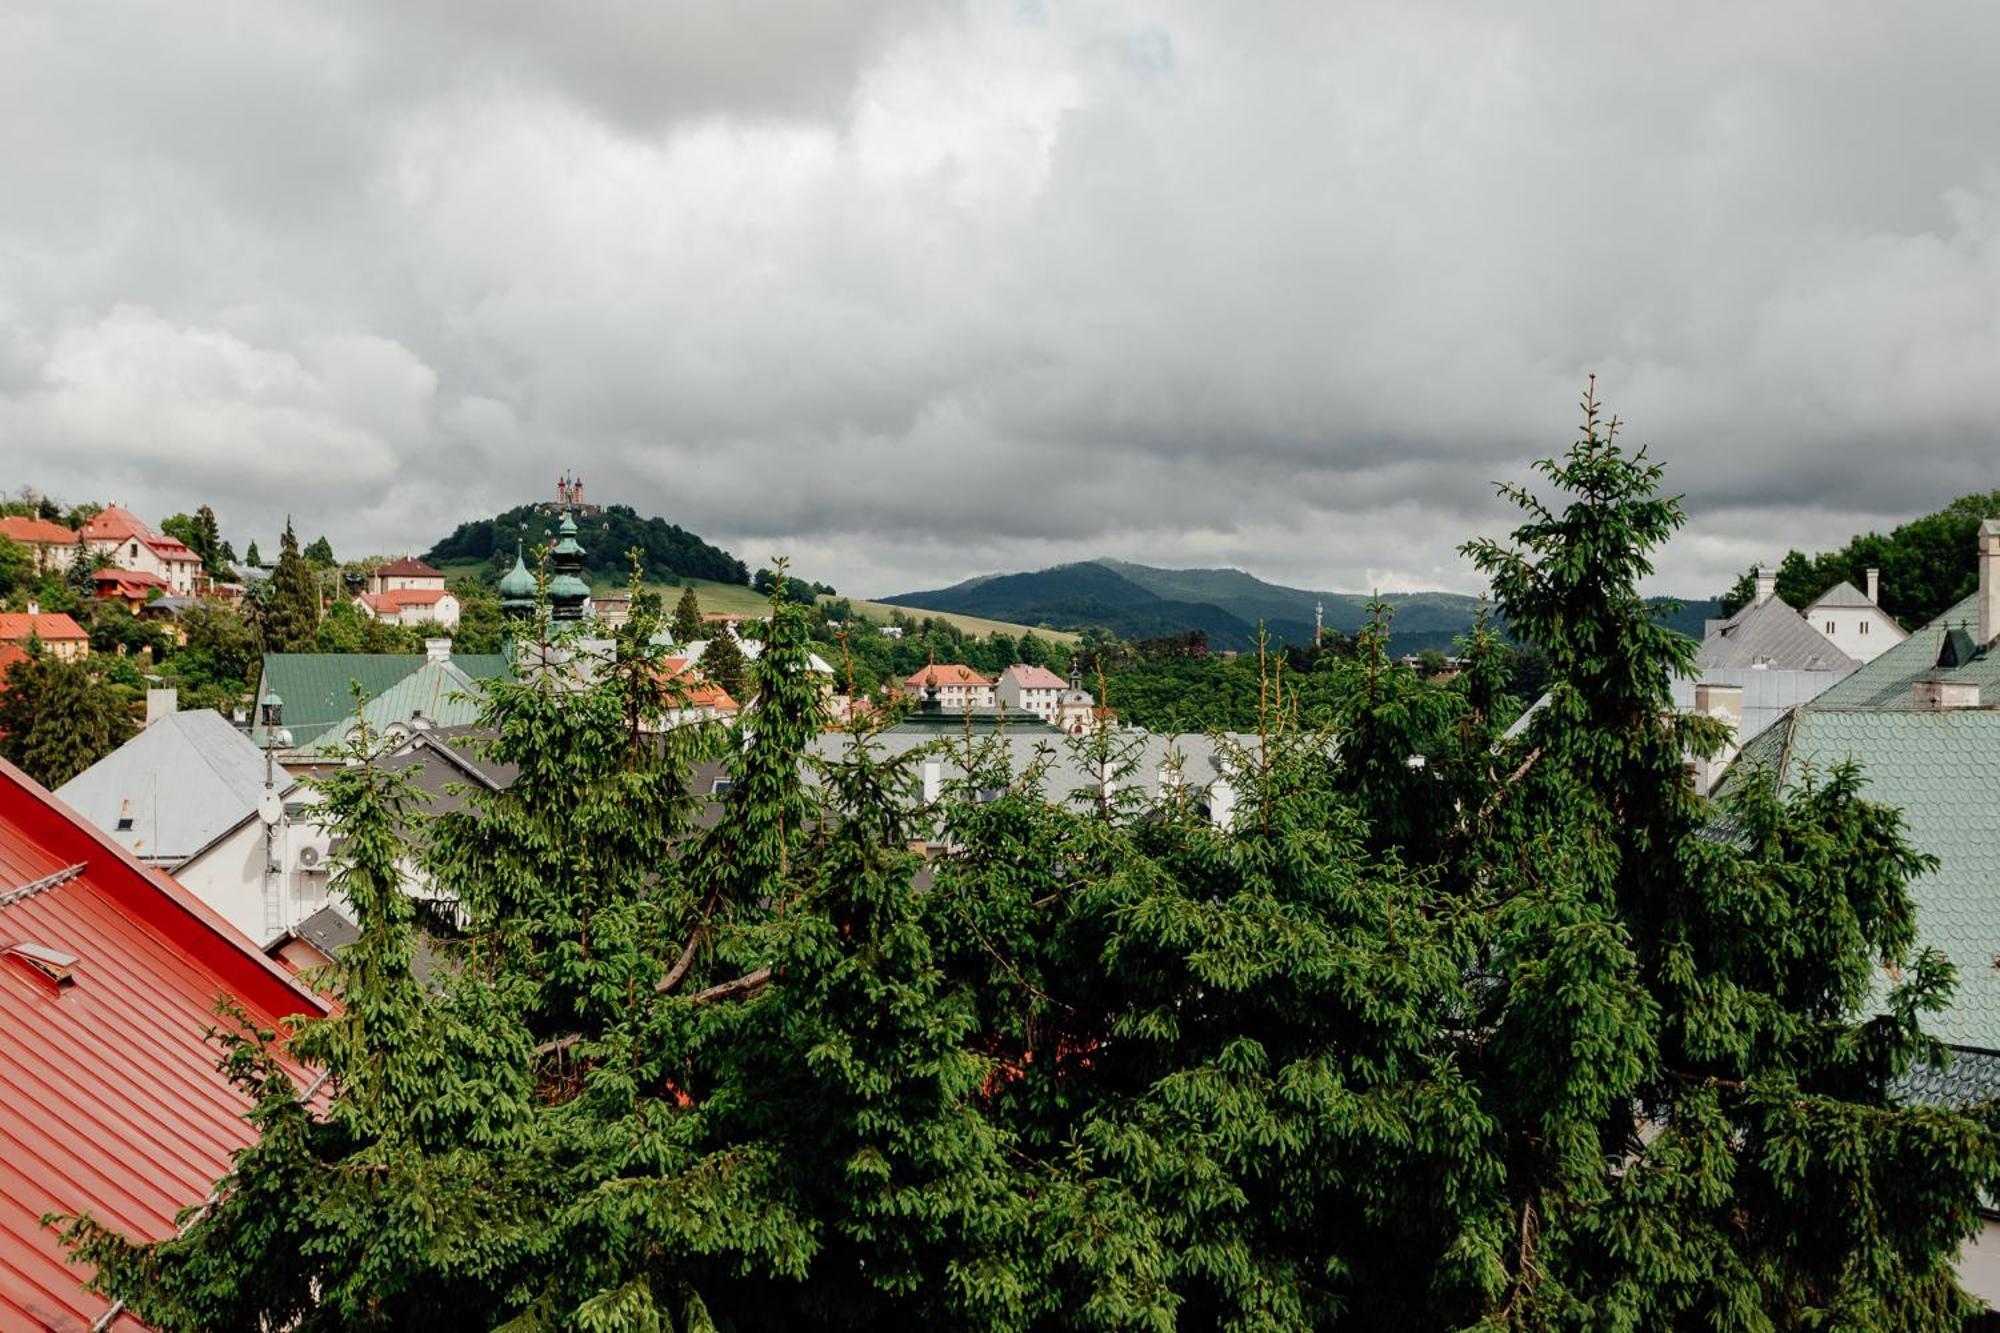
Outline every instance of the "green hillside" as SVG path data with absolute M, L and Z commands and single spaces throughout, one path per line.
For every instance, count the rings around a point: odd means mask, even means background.
M 1241 651 L 1254 647 L 1260 623 L 1274 641 L 1303 643 L 1313 636 L 1315 603 L 1323 604 L 1325 628 L 1352 635 L 1367 622 L 1372 596 L 1295 588 L 1270 583 L 1238 569 L 1167 569 L 1104 558 L 1019 574 L 983 575 L 946 588 L 904 594 L 882 600 L 907 607 L 920 605 L 1026 623 L 1054 625 L 1073 630 L 1098 625 L 1127 640 L 1202 630 L 1212 649 Z M 1472 627 L 1480 604 L 1476 597 L 1444 591 L 1382 594 L 1393 612 L 1392 637 L 1398 651 L 1447 650 Z M 1700 598 L 1665 619 L 1671 627 L 1699 638 L 1703 619 L 1719 614 L 1715 601 Z
M 642 518 L 630 506 L 614 505 L 578 514 L 579 540 L 585 551 L 586 568 L 593 580 L 609 579 L 622 582 L 628 574 L 629 551 L 638 550 L 645 578 L 664 583 L 690 577 L 728 584 L 748 584 L 750 575 L 742 561 L 698 536 L 658 517 Z M 426 553 L 424 559 L 437 566 L 477 563 L 496 575 L 511 564 L 517 549 L 533 550 L 553 540 L 559 517 L 547 504 L 519 505 L 491 518 L 463 523 Z

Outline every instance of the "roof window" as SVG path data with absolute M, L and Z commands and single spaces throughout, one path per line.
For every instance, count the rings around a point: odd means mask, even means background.
M 5 945 L 0 951 L 32 969 L 44 979 L 59 988 L 73 983 L 73 969 L 79 960 L 76 955 L 45 945 L 25 941 Z

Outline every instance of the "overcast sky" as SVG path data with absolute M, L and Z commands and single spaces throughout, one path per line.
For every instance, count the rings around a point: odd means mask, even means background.
M 1686 494 L 1693 523 L 1662 559 L 1658 589 L 1703 594 L 1789 544 L 1818 548 L 2000 482 L 1992 448 L 2000 405 L 2000 7 L 1987 3 L 1187 3 L 697 0 L 9 1 L 0 31 L 0 487 L 125 502 L 151 520 L 210 501 L 232 540 L 270 542 L 286 514 L 345 554 L 422 549 L 461 520 L 544 495 L 570 466 L 594 498 L 664 515 L 759 564 L 775 552 L 846 591 L 875 595 L 1104 553 L 1165 565 L 1232 564 L 1283 581 L 1339 589 L 1478 586 L 1454 547 L 1508 524 L 1491 485 L 1569 443 L 1586 374 Z

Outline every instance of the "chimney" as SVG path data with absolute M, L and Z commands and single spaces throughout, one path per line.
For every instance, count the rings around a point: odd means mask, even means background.
M 1879 605 L 1879 579 L 1880 571 L 1876 568 L 1870 568 L 1865 571 L 1866 586 L 1865 584 L 1866 597 L 1870 604 Z
M 450 661 L 452 642 L 449 637 L 425 638 L 424 645 L 427 661 L 441 663 Z
M 1981 646 L 1991 643 L 2000 630 L 2000 520 L 1990 518 L 1983 521 L 1978 530 L 1977 544 L 1979 577 L 1979 614 L 1978 637 Z
M 149 727 L 158 721 L 177 712 L 177 688 L 149 688 L 146 693 L 146 705 L 145 726 Z
M 1752 605 L 1761 605 L 1773 598 L 1775 594 L 1776 575 L 1759 566 L 1754 572 L 1755 593 Z
M 1946 711 L 1981 707 L 1979 686 L 1973 682 L 1938 678 L 1934 676 L 1912 682 L 1912 706 L 1919 711 Z
M 38 600 L 31 597 L 27 603 L 27 614 L 31 619 L 40 615 Z
M 1695 774 L 1699 792 L 1706 793 L 1713 790 L 1721 775 L 1739 754 L 1743 717 L 1743 686 L 1734 684 L 1698 683 L 1695 688 L 1694 713 L 1721 722 L 1728 731 L 1723 747 L 1713 756 L 1697 764 Z

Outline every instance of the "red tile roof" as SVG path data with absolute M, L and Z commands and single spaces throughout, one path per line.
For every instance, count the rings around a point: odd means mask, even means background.
M 155 532 L 134 514 L 121 506 L 111 505 L 84 523 L 82 534 L 88 540 L 94 542 L 120 542 L 135 540 L 147 545 L 161 560 L 172 563 L 199 563 L 200 557 L 179 540 Z
M 32 636 L 46 642 L 88 640 L 88 634 L 66 613 L 42 613 L 31 616 L 27 613 L 0 613 L 0 642 L 21 642 Z
M 379 593 L 360 593 L 358 598 L 377 614 L 395 614 L 406 606 L 433 606 L 450 595 L 447 591 L 435 589 L 397 589 Z
M 147 538 L 152 535 L 148 526 L 133 513 L 119 505 L 113 504 L 100 511 L 85 522 L 81 531 L 86 539 L 94 541 L 120 541 L 135 537 Z
M 736 712 L 740 706 L 726 690 L 700 676 L 698 672 L 687 673 L 687 660 L 682 657 L 669 657 L 661 660 L 661 676 L 672 681 L 686 694 L 686 706 L 712 709 L 718 712 Z
M 0 535 L 18 543 L 33 545 L 51 545 L 74 546 L 78 540 L 78 533 L 63 524 L 37 518 L 20 516 L 0 517 Z
M 443 572 L 414 557 L 405 557 L 379 567 L 372 571 L 374 576 L 418 577 L 443 578 Z
M 953 686 L 987 686 L 994 683 L 969 667 L 961 664 L 937 664 L 919 669 L 906 678 L 904 684 L 911 689 L 921 689 L 934 682 L 938 687 Z
M 1044 667 L 1024 664 L 1014 664 L 1001 673 L 1003 680 L 1011 676 L 1022 689 L 1065 689 L 1068 685 L 1063 679 Z
M 107 1309 L 105 1300 L 80 1289 L 85 1273 L 69 1265 L 54 1231 L 39 1224 L 42 1213 L 86 1211 L 137 1238 L 173 1235 L 176 1211 L 200 1203 L 254 1134 L 242 1117 L 248 1102 L 215 1068 L 217 1050 L 205 1037 L 217 996 L 229 995 L 257 1024 L 276 1027 L 292 1015 L 325 1013 L 325 1006 L 183 887 L 142 865 L 10 764 L 0 764 L 0 944 L 38 944 L 75 957 L 69 982 L 60 986 L 20 957 L 0 954 L 0 1328 L 84 1328 Z M 80 864 L 76 877 L 10 901 L 7 893 Z

